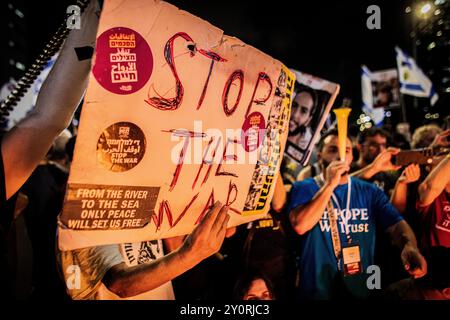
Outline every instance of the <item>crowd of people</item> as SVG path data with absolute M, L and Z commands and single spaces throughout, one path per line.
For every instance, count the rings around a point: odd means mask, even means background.
M 283 181 L 283 165 L 277 180 L 270 211 L 266 218 L 228 229 L 228 206 L 216 202 L 190 235 L 168 239 L 92 247 L 60 252 L 57 245 L 57 222 L 62 207 L 76 136 L 71 119 L 84 94 L 91 66 L 91 59 L 78 59 L 73 48 L 94 46 L 99 14 L 97 2 L 93 0 L 86 10 L 81 28 L 70 33 L 51 72 L 42 87 L 35 108 L 26 118 L 1 136 L 0 179 L 0 297 L 8 299 L 14 298 L 63 300 L 68 299 L 177 299 L 186 300 L 230 299 L 245 300 L 377 299 L 450 299 L 450 153 L 450 129 L 444 124 L 425 125 L 416 129 L 411 137 L 379 128 L 366 129 L 356 136 L 347 136 L 344 160 L 339 157 L 338 131 L 331 129 L 323 134 L 314 149 L 317 162 L 303 169 L 291 184 L 291 179 Z M 430 162 L 422 163 L 411 155 L 411 163 L 403 164 L 397 161 L 404 150 L 424 148 L 416 153 L 429 155 Z M 82 276 L 72 282 L 70 266 L 79 266 Z M 125 252 L 137 252 L 137 258 L 130 262 Z M 31 264 L 24 263 L 24 252 L 29 252 Z M 29 247 L 22 242 L 29 238 Z

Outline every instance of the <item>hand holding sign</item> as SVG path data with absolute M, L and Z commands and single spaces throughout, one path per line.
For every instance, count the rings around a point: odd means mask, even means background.
M 220 248 L 224 240 L 227 229 L 227 225 L 230 217 L 228 214 L 228 207 L 222 205 L 218 200 L 193 231 L 185 240 L 179 251 L 183 253 L 189 264 L 195 265 L 204 259 L 219 251 Z

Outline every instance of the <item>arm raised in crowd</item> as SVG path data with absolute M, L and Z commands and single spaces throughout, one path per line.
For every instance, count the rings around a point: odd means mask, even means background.
M 222 205 L 217 201 L 214 206 L 195 229 L 184 241 L 183 245 L 174 251 L 163 257 L 151 263 L 143 264 L 131 267 L 127 267 L 125 263 L 118 264 L 109 269 L 103 278 L 103 282 L 109 290 L 122 298 L 134 296 L 151 290 L 156 288 L 180 275 L 193 267 L 200 262 L 218 251 L 223 243 L 227 229 L 227 225 L 229 220 L 228 207 Z
M 281 173 L 279 173 L 278 176 L 275 187 L 274 194 L 272 200 L 272 208 L 277 212 L 281 212 L 284 207 L 286 203 L 286 190 L 283 181 Z
M 450 129 L 448 129 L 442 132 L 437 135 L 436 136 L 433 142 L 431 143 L 430 147 L 449 147 L 450 145 L 450 139 L 449 141 L 450 133 Z
M 429 174 L 425 180 L 421 183 L 418 190 L 419 192 L 419 204 L 422 206 L 427 206 L 431 204 L 442 192 L 450 183 L 450 154 L 448 154 Z
M 363 168 L 351 174 L 352 176 L 366 180 L 372 178 L 376 174 L 380 172 L 393 170 L 397 170 L 401 168 L 401 166 L 396 166 L 392 164 L 391 160 L 393 155 L 395 155 L 401 150 L 394 148 L 388 148 L 379 154 L 372 163 Z
M 334 161 L 326 169 L 325 183 L 308 203 L 299 206 L 291 210 L 289 214 L 289 217 L 291 224 L 296 232 L 300 235 L 304 234 L 313 228 L 321 218 L 333 191 L 339 184 L 343 174 L 349 171 L 349 167 L 346 163 L 338 161 Z
M 387 231 L 390 236 L 392 241 L 401 251 L 401 259 L 405 269 L 409 274 L 415 278 L 419 278 L 424 276 L 427 272 L 427 264 L 423 256 L 421 255 L 417 246 L 417 242 L 414 233 L 408 224 L 403 220 L 401 220 L 387 229 Z
M 407 194 L 408 184 L 412 183 L 416 181 L 420 178 L 420 166 L 416 164 L 412 164 L 405 168 L 398 180 L 396 184 L 393 192 L 391 197 L 391 201 L 395 208 L 401 213 L 405 213 L 407 204 Z
M 91 59 L 79 61 L 73 48 L 95 45 L 96 34 L 99 20 L 98 13 L 99 9 L 97 1 L 91 1 L 81 19 L 81 29 L 72 29 L 59 54 L 57 61 L 43 84 L 35 106 L 30 114 L 3 136 L 1 147 L 4 165 L 6 196 L 7 200 L 18 190 L 31 174 L 50 148 L 53 141 L 59 134 L 63 130 L 69 125 L 74 112 L 79 104 L 87 86 L 88 78 L 91 65 Z

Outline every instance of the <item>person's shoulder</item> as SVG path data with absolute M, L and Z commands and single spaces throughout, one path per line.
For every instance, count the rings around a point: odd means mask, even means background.
M 364 189 L 376 191 L 380 189 L 372 183 L 368 181 L 356 177 L 352 177 L 352 184 L 357 187 Z
M 360 193 L 370 197 L 382 198 L 385 194 L 384 193 L 377 185 L 372 182 L 363 180 L 363 179 L 352 177 L 352 183 L 355 187 L 355 188 L 359 190 Z
M 312 189 L 313 188 L 318 187 L 314 179 L 315 178 L 310 177 L 301 181 L 298 181 L 293 184 L 291 190 L 291 192 L 294 192 L 298 190 Z
M 352 177 L 352 184 L 361 188 L 368 189 L 378 190 L 379 189 L 374 183 L 360 178 L 354 177 Z
M 316 185 L 316 183 L 313 177 L 310 177 L 300 181 L 297 181 L 293 184 L 293 188 L 302 187 L 307 186 Z

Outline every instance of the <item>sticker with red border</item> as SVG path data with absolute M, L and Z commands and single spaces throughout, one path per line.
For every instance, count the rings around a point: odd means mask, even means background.
M 247 152 L 251 152 L 257 149 L 261 144 L 264 137 L 265 129 L 265 125 L 266 127 L 264 116 L 259 112 L 253 112 L 247 116 L 242 127 L 242 135 L 241 140 L 244 148 Z
M 131 29 L 123 27 L 117 27 L 106 30 L 97 38 L 95 64 L 93 68 L 93 73 L 96 79 L 101 86 L 112 93 L 121 94 L 131 94 L 139 90 L 146 84 L 150 77 L 153 69 L 153 56 L 150 47 L 144 38 L 137 32 Z

